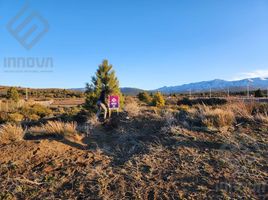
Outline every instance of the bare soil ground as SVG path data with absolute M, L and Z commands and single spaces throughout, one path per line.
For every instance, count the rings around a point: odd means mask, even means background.
M 142 116 L 127 119 L 122 115 L 113 122 L 105 126 L 98 126 L 91 130 L 89 135 L 82 135 L 79 140 L 46 138 L 24 141 L 8 144 L 1 144 L 0 149 L 0 199 L 112 199 L 254 199 L 267 199 L 267 186 L 268 176 L 267 161 L 268 140 L 267 135 L 268 127 L 260 124 L 245 124 L 223 132 L 198 132 L 177 126 L 177 134 L 170 134 L 163 129 L 167 124 L 161 117 L 148 111 L 143 111 Z

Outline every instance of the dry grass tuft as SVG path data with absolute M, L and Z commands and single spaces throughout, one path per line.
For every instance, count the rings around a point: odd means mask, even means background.
M 90 117 L 87 122 L 91 127 L 92 128 L 94 128 L 100 125 L 101 124 L 100 121 L 99 121 L 97 116 L 95 115 L 91 117 Z
M 200 112 L 198 112 L 202 115 L 200 116 L 204 125 L 207 127 L 212 128 L 210 127 L 221 128 L 228 127 L 232 126 L 235 121 L 235 116 L 234 112 L 230 109 L 226 108 L 228 107 L 222 109 L 218 108 L 214 109 L 204 105 L 200 107 Z
M 29 133 L 34 134 L 39 134 L 51 136 L 68 136 L 73 135 L 77 133 L 76 128 L 77 130 L 77 124 L 76 122 L 72 122 L 66 123 L 58 121 L 50 121 L 46 124 L 44 124 L 40 127 L 41 126 L 36 126 L 29 129 Z
M 267 113 L 265 114 L 257 113 L 255 116 L 255 120 L 261 123 L 268 124 L 268 114 Z
M 242 102 L 230 103 L 228 106 L 234 113 L 237 118 L 241 118 L 249 120 L 253 120 L 254 118 L 252 114 L 254 110 L 254 107 L 257 106 L 253 103 L 247 103 L 247 104 L 241 101 Z
M 178 110 L 185 111 L 187 112 L 190 108 L 190 106 L 186 105 L 179 105 L 178 108 Z
M 7 143 L 19 141 L 23 140 L 24 135 L 24 131 L 23 131 L 22 127 L 14 124 L 9 123 L 0 126 L 0 143 Z
M 130 117 L 135 117 L 139 115 L 140 113 L 140 108 L 138 104 L 134 98 L 128 97 L 126 100 L 125 104 L 125 108 L 124 108 L 126 112 L 127 112 Z
M 181 109 L 177 118 L 180 123 L 181 124 L 185 127 L 189 128 L 200 129 L 204 128 L 215 129 L 219 130 L 232 127 L 235 122 L 236 122 L 236 118 L 235 114 L 232 109 L 227 106 L 216 107 L 203 105 L 196 105 L 196 106 L 185 109 Z

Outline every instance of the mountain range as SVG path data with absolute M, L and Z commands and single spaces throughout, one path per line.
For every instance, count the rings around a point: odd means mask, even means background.
M 218 79 L 213 80 L 209 81 L 205 81 L 174 86 L 167 86 L 152 90 L 147 91 L 149 92 L 153 92 L 160 91 L 160 92 L 165 94 L 176 93 L 187 93 L 190 91 L 194 93 L 197 92 L 209 92 L 210 90 L 215 92 L 216 91 L 225 91 L 229 90 L 231 92 L 241 91 L 245 91 L 249 87 L 250 90 L 254 90 L 258 89 L 267 90 L 268 88 L 268 78 L 254 78 L 250 79 L 246 79 L 233 81 L 229 81 Z M 126 94 L 127 95 L 136 95 L 140 92 L 144 91 L 146 90 L 136 88 L 126 87 L 122 87 L 121 89 L 122 93 Z M 76 88 L 75 90 L 85 91 L 85 88 Z
M 183 93 L 191 91 L 194 92 L 207 92 L 211 90 L 214 91 L 227 91 L 228 89 L 231 91 L 240 91 L 247 90 L 248 86 L 250 90 L 262 89 L 265 90 L 268 88 L 268 79 L 264 78 L 254 78 L 250 79 L 246 79 L 234 81 L 227 81 L 219 79 L 217 79 L 210 81 L 206 81 L 187 84 L 177 86 L 173 86 L 167 87 L 167 86 L 160 88 L 159 88 L 154 91 L 159 91 L 163 93 Z

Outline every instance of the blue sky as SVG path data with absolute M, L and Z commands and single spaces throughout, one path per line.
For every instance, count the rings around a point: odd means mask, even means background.
M 30 8 L 38 13 L 48 21 L 50 28 L 48 33 L 30 50 L 25 49 L 6 29 L 6 25 L 18 12 L 27 1 L 18 0 L 0 0 L 0 85 L 18 85 L 30 87 L 58 87 L 67 88 L 84 87 L 85 83 L 89 81 L 103 59 L 108 59 L 115 69 L 121 85 L 146 89 L 153 89 L 165 86 L 176 85 L 218 78 L 230 80 L 258 76 L 268 76 L 268 0 L 148 0 L 100 0 L 96 1 L 80 0 L 50 0 L 28 1 Z M 33 57 L 37 58 L 52 57 L 54 61 L 54 66 L 51 72 L 28 73 L 5 72 L 3 60 L 8 57 Z

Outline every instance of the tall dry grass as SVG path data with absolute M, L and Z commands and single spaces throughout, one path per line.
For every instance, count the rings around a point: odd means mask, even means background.
M 31 127 L 28 132 L 31 134 L 36 135 L 40 135 L 57 136 L 68 136 L 73 135 L 77 133 L 77 124 L 76 122 L 72 122 L 66 123 L 58 121 L 49 121 L 49 122 L 40 126 Z
M 125 106 L 124 109 L 128 114 L 131 117 L 135 117 L 139 115 L 140 113 L 140 108 L 136 100 L 132 97 L 127 97 L 125 102 Z
M 268 114 L 267 113 L 265 114 L 258 113 L 257 115 L 256 113 L 255 120 L 262 123 L 268 124 Z
M 246 103 L 241 101 L 241 102 L 230 103 L 228 106 L 230 107 L 230 108 L 234 113 L 237 119 L 238 119 L 241 121 L 256 121 L 262 123 L 268 123 L 268 104 L 261 103 L 255 102 Z
M 12 112 L 16 110 L 17 110 L 18 107 L 18 103 L 17 103 L 10 101 L 0 101 L 0 111 L 7 112 Z
M 24 134 L 23 128 L 19 125 L 15 125 L 15 124 L 8 123 L 0 126 L 0 143 L 7 143 L 19 141 L 23 140 Z
M 239 102 L 232 102 L 227 104 L 223 106 L 218 106 L 214 107 L 214 106 L 199 105 L 190 109 L 186 112 L 190 113 L 192 120 L 200 120 L 205 126 L 218 128 L 229 127 L 233 125 L 237 122 L 243 122 L 245 123 L 251 121 L 257 121 L 263 123 L 268 123 L 268 105 L 255 102 L 251 102 L 247 103 L 241 101 Z
M 205 126 L 208 127 L 223 128 L 232 126 L 235 121 L 235 115 L 233 111 L 230 108 L 226 107 L 220 108 L 216 108 L 214 109 L 208 106 L 202 105 L 203 106 L 199 106 L 199 110 L 198 112 L 200 116 L 199 116 Z
M 256 103 L 246 103 L 242 101 L 238 102 L 234 102 L 227 104 L 228 108 L 232 110 L 237 118 L 241 118 L 249 120 L 253 120 L 254 118 L 253 114 L 252 116 L 255 106 L 256 108 Z

